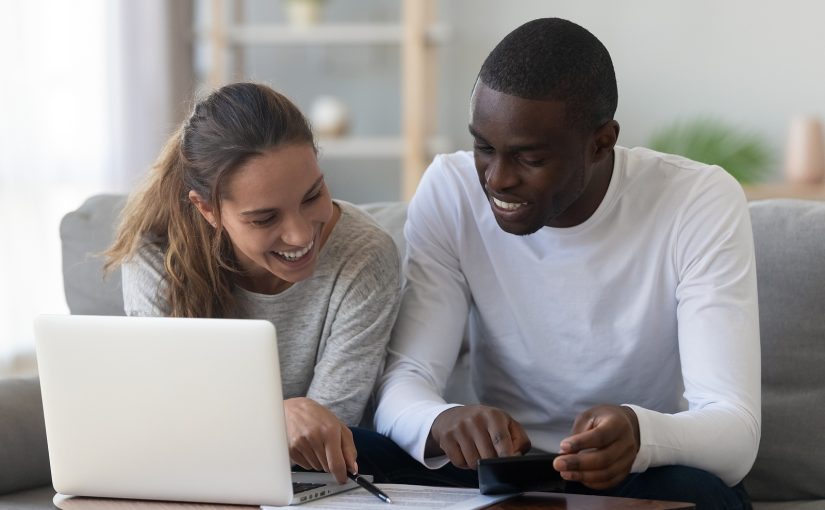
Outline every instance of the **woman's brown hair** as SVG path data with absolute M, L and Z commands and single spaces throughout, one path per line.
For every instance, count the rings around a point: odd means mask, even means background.
M 115 240 L 105 253 L 107 271 L 129 260 L 148 242 L 163 248 L 169 315 L 179 317 L 227 317 L 234 313 L 233 276 L 237 269 L 230 242 L 221 228 L 220 201 L 226 181 L 236 168 L 269 149 L 288 144 L 315 144 L 307 120 L 292 102 L 267 86 L 250 83 L 236 83 L 218 89 L 196 104 L 190 116 L 168 141 L 142 186 L 130 196 L 122 212 Z M 194 191 L 211 206 L 217 223 L 213 228 L 189 199 L 189 191 Z

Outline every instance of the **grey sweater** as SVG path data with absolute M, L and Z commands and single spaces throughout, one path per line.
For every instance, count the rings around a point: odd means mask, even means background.
M 389 335 L 397 313 L 400 293 L 400 274 L 397 250 L 391 238 L 365 213 L 352 204 L 336 201 L 341 208 L 341 217 L 321 250 L 314 275 L 275 295 L 256 294 L 236 286 L 234 290 L 239 310 L 237 318 L 264 319 L 273 322 L 277 332 L 284 398 L 306 396 L 327 407 L 348 425 L 358 425 L 384 360 Z M 162 249 L 156 245 L 146 245 L 122 269 L 125 312 L 131 316 L 166 316 L 169 311 L 165 288 L 165 274 Z

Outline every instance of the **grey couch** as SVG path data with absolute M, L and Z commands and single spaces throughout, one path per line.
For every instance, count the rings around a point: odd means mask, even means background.
M 762 335 L 763 415 L 762 441 L 756 462 L 745 482 L 758 510 L 825 510 L 825 203 L 788 200 L 752 202 L 750 206 L 756 243 L 761 331 Z M 0 380 L 0 509 L 29 509 L 52 508 L 49 468 L 38 383 L 36 379 Z M 65 292 L 70 311 L 76 314 L 123 314 L 119 274 L 114 274 L 105 282 L 101 281 L 100 260 L 92 255 L 103 250 L 111 238 L 117 214 L 123 203 L 122 196 L 102 195 L 90 198 L 77 210 L 66 215 L 61 225 Z M 406 215 L 405 204 L 385 203 L 364 206 L 393 235 L 402 253 L 404 246 L 401 229 Z

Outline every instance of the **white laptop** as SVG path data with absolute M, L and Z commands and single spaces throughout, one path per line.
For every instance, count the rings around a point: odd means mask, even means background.
M 268 321 L 254 320 L 159 318 L 41 315 L 34 320 L 36 347 L 53 484 L 59 494 L 78 496 L 260 505 L 293 505 L 359 486 L 351 481 L 341 486 L 327 473 L 291 473 L 284 417 L 282 392 L 275 327 Z

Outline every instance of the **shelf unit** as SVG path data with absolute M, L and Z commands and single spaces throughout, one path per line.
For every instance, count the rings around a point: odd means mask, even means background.
M 244 77 L 243 48 L 255 45 L 297 46 L 324 45 L 389 44 L 398 45 L 401 65 L 401 117 L 400 136 L 321 138 L 318 143 L 323 157 L 344 159 L 349 158 L 399 158 L 401 163 L 401 199 L 408 200 L 412 196 L 432 155 L 449 149 L 448 140 L 434 136 L 436 112 L 436 75 L 435 48 L 449 38 L 449 30 L 445 25 L 434 24 L 435 0 L 401 0 L 401 23 L 321 23 L 307 27 L 282 24 L 247 24 L 242 18 L 244 0 L 210 0 L 210 30 L 199 36 L 210 44 L 210 65 L 207 81 L 211 89 Z

